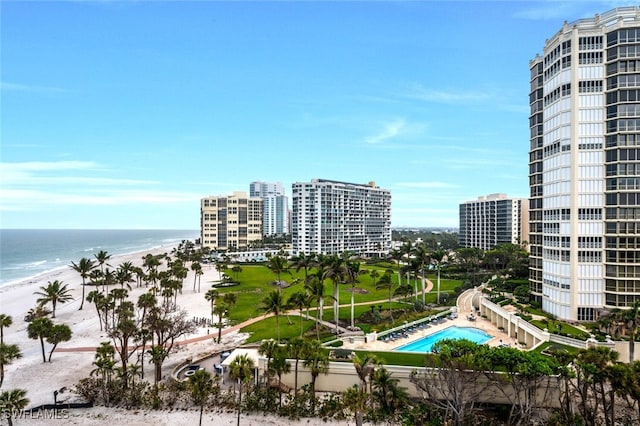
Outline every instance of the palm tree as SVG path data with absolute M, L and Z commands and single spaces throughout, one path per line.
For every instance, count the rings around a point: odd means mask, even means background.
M 437 271 L 437 304 L 440 305 L 440 271 L 447 253 L 442 249 L 438 249 L 430 254 L 431 262 L 435 267 Z
M 376 269 L 372 269 L 369 273 L 369 274 L 372 279 L 374 287 L 376 284 L 377 279 L 380 277 L 380 272 Z
M 333 284 L 333 302 L 335 329 L 335 334 L 338 335 L 339 319 L 339 285 L 346 272 L 345 263 L 344 258 L 337 255 L 334 255 L 323 258 L 323 278 L 329 278 Z
M 242 406 L 242 395 L 243 383 L 247 381 L 251 378 L 254 367 L 254 362 L 247 354 L 243 354 L 236 357 L 230 364 L 230 376 L 238 381 L 239 385 L 239 398 L 238 402 L 237 425 L 240 426 L 240 417 Z
M 70 294 L 70 291 L 62 281 L 55 280 L 54 282 L 49 281 L 47 286 L 40 287 L 41 291 L 33 293 L 36 295 L 42 296 L 36 300 L 39 305 L 44 305 L 50 302 L 52 303 L 52 318 L 55 318 L 55 312 L 57 303 L 65 303 L 74 299 Z
M 422 300 L 423 305 L 426 303 L 425 284 L 425 278 L 427 265 L 430 263 L 431 259 L 430 255 L 426 248 L 424 244 L 419 244 L 414 247 L 413 251 L 413 255 L 417 264 L 421 273 L 421 280 Z
M 269 258 L 268 264 L 268 268 L 272 270 L 276 275 L 277 279 L 277 286 L 280 290 L 282 288 L 281 281 L 280 277 L 283 272 L 288 271 L 289 265 L 286 258 L 280 255 L 276 255 Z
M 390 372 L 386 368 L 382 367 L 375 370 L 372 379 L 373 388 L 375 389 L 372 396 L 377 400 L 381 410 L 386 415 L 393 415 L 408 399 L 408 395 L 406 389 L 399 386 L 399 379 L 393 378 Z
M 59 343 L 68 341 L 71 339 L 72 333 L 70 327 L 64 324 L 57 324 L 52 326 L 46 337 L 47 342 L 53 346 L 49 353 L 48 362 L 51 362 L 51 357 Z
M 393 284 L 391 278 L 392 270 L 387 270 L 380 279 L 378 285 L 376 286 L 376 290 L 384 289 L 388 290 L 389 306 L 390 315 L 392 322 L 394 321 L 393 317 L 392 308 L 392 296 Z
M 271 359 L 275 356 L 276 352 L 280 347 L 276 341 L 272 339 L 263 340 L 258 350 L 259 354 L 263 355 L 267 357 L 267 361 L 266 372 L 267 376 L 271 374 L 270 365 Z
M 354 413 L 354 417 L 356 426 L 363 426 L 363 414 L 367 409 L 368 398 L 367 393 L 356 385 L 353 385 L 344 392 L 343 396 L 343 400 L 344 404 L 348 409 Z
M 49 334 L 53 326 L 53 322 L 49 318 L 44 317 L 35 319 L 29 324 L 27 328 L 28 336 L 31 339 L 39 339 L 41 344 L 43 362 L 47 362 L 46 361 L 44 346 L 44 340 Z
M 8 315 L 4 314 L 0 314 L 0 344 L 4 343 L 4 329 L 10 327 L 12 324 L 12 317 Z
M 9 344 L 0 343 L 0 386 L 1 388 L 4 379 L 5 373 L 4 366 L 12 363 L 13 361 L 22 357 L 22 355 L 18 346 L 14 344 L 7 345 Z
M 103 250 L 102 250 L 95 254 L 94 253 L 94 257 L 95 257 L 97 261 L 101 271 L 104 273 L 104 266 L 112 266 L 107 263 L 111 257 L 111 256 L 107 251 Z
M 83 305 L 85 298 L 85 294 L 86 278 L 88 278 L 92 271 L 97 267 L 92 260 L 82 257 L 78 263 L 71 262 L 71 266 L 73 270 L 79 273 L 82 278 L 82 300 L 80 305 L 79 310 L 83 310 Z
M 289 341 L 286 348 L 288 353 L 289 357 L 295 359 L 295 368 L 294 389 L 297 394 L 298 388 L 298 369 L 299 361 L 304 354 L 306 350 L 306 343 L 304 339 L 300 337 L 295 337 Z
M 305 286 L 311 300 L 316 302 L 317 307 L 316 316 L 316 322 L 315 326 L 318 341 L 320 339 L 319 334 L 319 325 L 323 318 L 324 304 L 325 298 L 329 297 L 325 293 L 324 281 L 322 277 L 322 271 L 317 271 L 319 273 L 309 276 Z
M 89 292 L 86 298 L 87 301 L 94 304 L 96 308 L 98 316 L 100 328 L 101 332 L 103 328 L 102 325 L 103 324 L 101 316 L 102 308 L 106 298 L 102 292 L 97 290 L 93 290 Z
M 628 310 L 624 311 L 623 318 L 630 332 L 629 345 L 629 362 L 631 365 L 634 361 L 635 355 L 635 344 L 639 326 L 640 326 L 640 301 L 635 301 L 631 308 Z
M 197 370 L 189 379 L 187 386 L 193 403 L 200 407 L 199 424 L 201 426 L 202 424 L 203 409 L 205 404 L 214 391 L 214 382 L 209 372 L 205 370 Z
M 262 304 L 262 309 L 268 313 L 274 314 L 276 318 L 277 334 L 277 342 L 280 343 L 280 333 L 279 318 L 280 314 L 284 311 L 285 305 L 282 293 L 278 290 L 273 290 L 263 299 Z
M 298 309 L 299 310 L 300 324 L 300 338 L 303 334 L 303 318 L 302 311 L 305 307 L 309 306 L 309 299 L 304 293 L 300 292 L 296 292 L 291 295 L 287 301 L 287 306 Z
M 351 327 L 353 330 L 355 326 L 354 322 L 355 308 L 355 294 L 356 284 L 360 282 L 358 280 L 358 276 L 360 273 L 360 263 L 356 261 L 352 262 L 347 260 L 346 264 L 345 275 L 347 283 L 351 284 Z
M 315 414 L 315 385 L 317 378 L 320 374 L 327 374 L 329 370 L 329 361 L 328 354 L 322 350 L 321 342 L 318 340 L 313 340 L 308 342 L 305 348 L 304 361 L 304 366 L 309 369 L 311 376 L 311 383 L 310 387 L 312 398 L 312 414 Z
M 236 293 L 235 293 L 229 292 L 231 293 L 225 293 L 222 297 L 223 302 L 227 305 L 227 310 L 229 311 L 231 307 L 235 306 L 235 305 L 237 301 L 237 297 Z
M 15 390 L 5 391 L 0 394 L 0 413 L 4 413 L 6 417 L 9 426 L 13 426 L 13 414 L 24 409 L 28 405 L 29 401 L 26 397 L 26 391 L 21 389 L 13 389 Z
M 218 336 L 217 343 L 219 344 L 221 341 L 221 336 L 223 325 L 223 320 L 225 316 L 228 312 L 228 306 L 222 301 L 218 299 L 215 303 L 212 313 L 218 317 Z
M 142 309 L 142 313 L 141 315 L 140 322 L 143 326 L 145 324 L 147 312 L 152 308 L 157 305 L 157 298 L 152 292 L 148 292 L 140 295 L 136 304 L 139 309 Z
M 130 283 L 135 281 L 133 277 L 133 273 L 131 269 L 132 267 L 130 262 L 125 262 L 116 269 L 115 274 L 115 281 L 120 284 L 120 285 L 123 290 L 126 285 L 127 289 L 131 290 L 131 286 Z
M 235 279 L 236 283 L 238 280 L 238 276 L 241 271 L 242 273 L 242 267 L 239 265 L 234 265 L 231 269 L 234 274 Z
M 317 264 L 316 259 L 316 255 L 313 253 L 309 254 L 301 253 L 293 259 L 293 265 L 297 273 L 302 269 L 304 270 L 304 282 L 307 283 L 308 273 L 309 269 Z
M 353 364 L 357 374 L 360 380 L 360 388 L 366 393 L 367 389 L 366 382 L 368 377 L 374 372 L 376 365 L 379 365 L 379 361 L 377 357 L 371 353 L 367 353 L 367 354 L 360 356 L 356 354 L 353 359 Z
M 191 265 L 191 270 L 194 271 L 194 286 L 193 290 L 195 293 L 196 289 L 196 281 L 198 284 L 198 293 L 200 290 L 200 279 L 204 272 L 203 273 L 202 267 L 200 263 L 196 261 L 193 261 Z
M 398 286 L 399 285 L 400 286 L 402 282 L 401 279 L 401 269 L 400 264 L 405 254 L 403 250 L 401 249 L 395 249 L 391 251 L 390 257 L 397 262 Z
M 219 296 L 219 292 L 216 289 L 212 288 L 206 292 L 204 296 L 206 300 L 210 302 L 211 308 L 211 323 L 215 322 L 214 321 L 214 306 L 216 298 Z
M 278 376 L 279 400 L 279 407 L 281 407 L 282 395 L 282 383 L 281 379 L 283 374 L 287 374 L 290 372 L 291 368 L 287 358 L 287 353 L 282 347 L 278 346 L 275 352 L 271 361 L 269 374 L 275 374 Z

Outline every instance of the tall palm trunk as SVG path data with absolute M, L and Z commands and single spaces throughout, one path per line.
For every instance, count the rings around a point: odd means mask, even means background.
M 334 307 L 334 314 L 335 330 L 335 334 L 338 335 L 339 333 L 339 328 L 338 330 L 339 324 L 339 287 L 337 282 L 334 282 L 334 300 L 335 298 Z
M 352 288 L 351 299 L 351 327 L 353 330 L 354 326 L 354 298 L 355 288 Z

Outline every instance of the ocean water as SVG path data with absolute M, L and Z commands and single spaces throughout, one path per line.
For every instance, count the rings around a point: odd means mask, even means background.
M 64 268 L 70 265 L 72 261 L 77 263 L 83 256 L 92 259 L 102 249 L 112 256 L 153 249 L 158 247 L 175 245 L 184 240 L 196 240 L 199 236 L 199 231 L 195 230 L 101 230 L 21 229 L 0 229 L 0 286 L 32 277 L 56 269 Z

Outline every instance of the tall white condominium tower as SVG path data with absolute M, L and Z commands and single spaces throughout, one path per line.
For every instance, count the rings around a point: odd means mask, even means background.
M 338 254 L 348 251 L 361 255 L 376 257 L 387 253 L 391 247 L 391 195 L 389 191 L 377 187 L 374 182 L 364 185 L 320 179 L 314 179 L 310 182 L 294 183 L 292 187 L 292 236 L 293 250 L 295 254 L 301 253 Z
M 476 200 L 463 203 L 459 205 L 459 243 L 461 247 L 472 248 L 479 248 L 485 250 L 493 249 L 496 245 L 505 243 L 520 244 L 528 240 L 528 200 L 517 198 L 509 198 L 504 194 L 500 193 L 480 197 Z
M 260 197 L 263 201 L 263 234 L 267 236 L 287 234 L 289 231 L 288 199 L 285 195 L 284 188 L 280 182 L 269 182 L 255 181 L 250 184 L 250 197 Z
M 235 250 L 247 248 L 249 243 L 262 239 L 262 202 L 261 198 L 248 197 L 246 192 L 235 192 L 230 196 L 212 196 L 201 199 L 201 237 L 202 245 L 213 250 Z
M 629 307 L 640 298 L 640 7 L 633 6 L 618 8 L 592 18 L 567 23 L 546 41 L 543 53 L 531 61 L 530 126 L 531 131 L 529 168 L 530 186 L 530 281 L 532 293 L 544 310 L 564 319 L 584 321 L 593 321 L 602 309 Z

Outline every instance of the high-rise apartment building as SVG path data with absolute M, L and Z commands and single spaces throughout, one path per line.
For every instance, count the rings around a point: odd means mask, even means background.
M 640 300 L 640 7 L 633 6 L 618 8 L 592 18 L 567 23 L 546 41 L 543 53 L 531 61 L 530 124 L 531 131 L 529 168 L 530 186 L 530 280 L 532 293 L 546 311 L 564 319 L 590 321 L 595 320 L 601 308 L 625 308 Z
M 267 236 L 280 235 L 289 233 L 289 214 L 288 199 L 285 195 L 284 188 L 280 182 L 269 182 L 255 181 L 250 184 L 250 197 L 260 197 L 263 201 L 263 234 Z
M 239 250 L 246 249 L 249 243 L 262 240 L 262 199 L 254 197 L 248 197 L 246 192 L 235 192 L 230 196 L 212 196 L 201 199 L 201 240 L 203 247 L 208 247 L 213 250 Z
M 489 250 L 502 243 L 521 244 L 528 240 L 528 200 L 507 197 L 506 194 L 493 194 L 485 196 L 481 196 L 476 200 L 463 203 L 459 205 L 459 243 L 461 247 L 474 248 Z
M 320 179 L 314 179 L 310 182 L 294 183 L 292 187 L 292 236 L 293 250 L 295 254 L 301 253 L 338 254 L 347 251 L 362 255 L 375 257 L 387 253 L 391 247 L 391 195 L 389 191 L 377 187 L 374 182 L 364 185 Z

